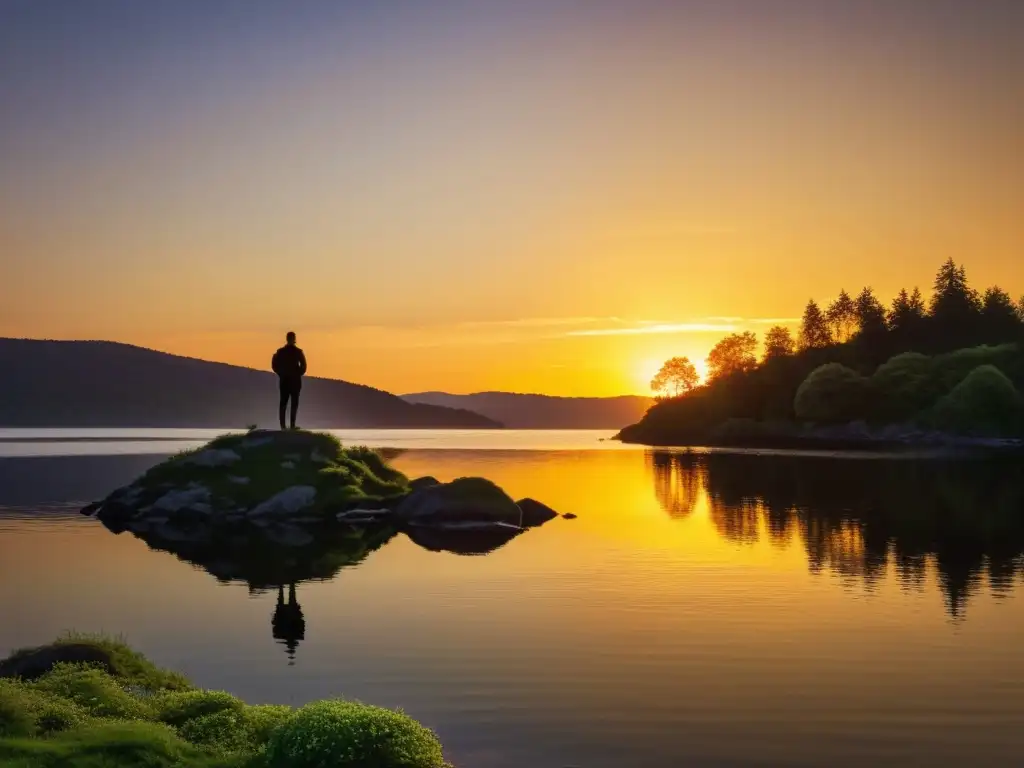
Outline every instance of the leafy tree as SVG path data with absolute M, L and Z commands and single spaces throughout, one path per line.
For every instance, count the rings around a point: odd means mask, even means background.
M 1024 322 L 1024 295 L 1022 295 L 1018 301 L 1017 310 L 1018 316 L 1021 321 Z
M 812 299 L 807 303 L 803 315 L 800 336 L 800 345 L 803 350 L 828 347 L 832 342 L 832 337 L 825 317 L 816 302 Z
M 830 305 L 826 313 L 826 317 L 833 339 L 839 343 L 844 343 L 852 337 L 857 327 L 858 318 L 856 305 L 847 292 L 843 289 L 839 295 Z
M 982 300 L 981 319 L 982 330 L 985 342 L 997 342 L 1012 341 L 1019 337 L 1021 326 L 1021 321 L 1017 309 L 1008 293 L 996 286 L 986 290 Z
M 709 354 L 707 361 L 709 382 L 735 373 L 749 371 L 756 367 L 757 336 L 753 333 L 747 332 L 730 334 L 717 343 Z
M 845 423 L 861 417 L 863 413 L 868 389 L 868 381 L 855 371 L 838 363 L 829 363 L 819 367 L 810 373 L 797 390 L 794 402 L 794 409 L 798 419 L 819 423 Z
M 673 357 L 664 363 L 658 373 L 651 381 L 651 389 L 663 397 L 677 397 L 694 389 L 699 381 L 699 377 L 695 367 L 687 357 Z
M 789 329 L 784 326 L 777 325 L 770 328 L 765 336 L 764 361 L 791 356 L 795 351 L 795 342 Z

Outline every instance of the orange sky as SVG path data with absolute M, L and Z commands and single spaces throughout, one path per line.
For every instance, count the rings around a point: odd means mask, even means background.
M 680 353 L 699 359 L 729 330 L 765 330 L 767 320 L 798 317 L 806 301 L 871 284 L 885 302 L 902 286 L 927 288 L 938 265 L 949 256 L 966 263 L 973 284 L 1024 293 L 1024 52 L 1024 12 L 1020 4 L 801 2 L 526 2 L 503 8 L 446 2 L 382 10 L 372 3 L 310 3 L 289 15 L 276 4 L 255 2 L 239 17 L 198 2 L 83 13 L 74 5 L 12 4 L 0 11 L 0 336 L 110 339 L 263 368 L 289 328 L 297 331 L 314 373 L 357 381 L 393 391 L 496 389 L 590 395 L 642 392 L 661 360 Z

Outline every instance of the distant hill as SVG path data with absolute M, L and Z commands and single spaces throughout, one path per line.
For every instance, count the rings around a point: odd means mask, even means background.
M 49 341 L 0 338 L 0 427 L 210 427 L 241 428 L 253 423 L 276 427 L 278 398 L 277 378 L 273 373 L 220 363 L 204 361 L 113 342 L 95 341 Z M 307 377 L 303 386 L 298 424 L 313 428 L 497 428 L 502 425 L 477 413 L 426 404 L 413 404 L 382 390 L 338 380 Z
M 456 395 L 440 392 L 425 392 L 403 395 L 409 402 L 468 409 L 499 421 L 509 428 L 530 429 L 552 428 L 569 429 L 617 429 L 641 419 L 654 401 L 648 397 L 626 396 L 602 398 L 566 397 L 498 392 L 485 392 L 463 395 Z

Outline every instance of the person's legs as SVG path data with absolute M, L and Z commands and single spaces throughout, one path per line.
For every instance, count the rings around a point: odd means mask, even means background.
M 291 394 L 290 427 L 295 430 L 297 414 L 299 403 L 299 399 L 301 388 L 301 384 L 297 383 L 292 390 Z
M 283 378 L 280 382 L 279 422 L 281 430 L 286 429 L 285 417 L 290 391 Z

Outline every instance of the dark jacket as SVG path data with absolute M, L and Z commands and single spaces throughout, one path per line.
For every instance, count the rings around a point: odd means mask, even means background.
M 295 345 L 286 345 L 275 352 L 272 359 L 272 369 L 282 380 L 297 381 L 306 373 L 307 365 L 303 351 Z

